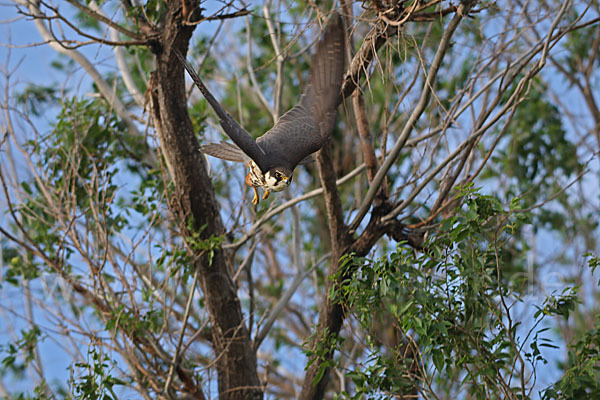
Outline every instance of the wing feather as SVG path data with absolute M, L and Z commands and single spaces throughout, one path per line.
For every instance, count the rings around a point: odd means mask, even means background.
M 317 50 L 312 59 L 310 82 L 304 92 L 299 103 L 281 117 L 272 129 L 257 139 L 257 143 L 267 152 L 271 164 L 284 165 L 292 170 L 303 160 L 311 154 L 319 150 L 329 138 L 333 129 L 337 115 L 337 107 L 341 99 L 340 93 L 344 70 L 344 32 L 343 25 L 340 15 L 335 15 L 327 26 L 323 35 L 317 46 Z
M 176 55 L 198 88 L 204 96 L 219 118 L 222 127 L 229 138 L 250 158 L 256 162 L 263 172 L 268 169 L 268 165 L 266 154 L 251 136 L 230 116 L 210 92 L 196 73 L 193 68 L 181 54 L 177 49 L 173 49 Z

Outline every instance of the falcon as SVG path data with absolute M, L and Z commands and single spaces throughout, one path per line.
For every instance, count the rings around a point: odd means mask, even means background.
M 255 206 L 259 203 L 258 187 L 262 187 L 264 191 L 263 200 L 272 192 L 282 191 L 290 185 L 296 166 L 311 161 L 310 155 L 320 149 L 330 137 L 337 117 L 337 107 L 341 98 L 341 87 L 344 70 L 344 32 L 341 18 L 337 13 L 328 24 L 317 45 L 317 49 L 311 60 L 311 70 L 310 77 L 298 104 L 282 115 L 273 127 L 255 140 L 228 114 L 210 92 L 185 58 L 175 49 L 175 53 L 202 94 L 216 113 L 226 134 L 233 142 L 210 143 L 202 146 L 200 150 L 206 154 L 229 161 L 245 163 L 250 169 L 244 182 L 255 190 L 252 202 Z

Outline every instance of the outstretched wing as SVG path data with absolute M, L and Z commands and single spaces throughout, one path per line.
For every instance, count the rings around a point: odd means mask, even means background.
M 250 159 L 241 149 L 234 144 L 226 142 L 219 143 L 211 143 L 201 146 L 200 149 L 203 153 L 219 158 L 230 161 L 237 162 L 241 162 L 246 164 Z
M 330 136 L 333 129 L 341 96 L 340 92 L 344 70 L 344 34 L 343 25 L 340 15 L 335 15 L 327 26 L 323 35 L 312 58 L 310 82 L 301 98 L 300 103 L 283 115 L 272 129 L 257 139 L 257 143 L 267 152 L 269 159 L 287 167 L 293 170 L 300 162 L 312 153 L 320 149 L 325 142 Z
M 185 68 L 196 85 L 216 113 L 225 132 L 237 146 L 240 149 L 250 158 L 255 161 L 261 170 L 266 171 L 268 168 L 266 154 L 251 136 L 231 117 L 214 97 L 207 88 L 196 73 L 193 68 L 181 54 L 177 49 L 174 49 L 176 55 Z

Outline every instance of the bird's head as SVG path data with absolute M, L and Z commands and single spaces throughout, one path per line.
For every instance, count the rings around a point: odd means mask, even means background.
M 293 175 L 293 171 L 288 168 L 280 166 L 270 168 L 264 175 L 265 181 L 265 189 L 274 192 L 278 192 L 283 190 L 288 187 L 292 180 Z

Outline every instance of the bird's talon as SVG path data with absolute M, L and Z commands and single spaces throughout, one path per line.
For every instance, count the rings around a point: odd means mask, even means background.
M 259 201 L 258 191 L 257 191 L 255 187 L 253 187 L 254 192 L 254 196 L 252 202 L 253 205 L 256 206 L 258 205 Z
M 269 197 L 270 192 L 266 190 L 265 189 L 262 199 L 265 200 Z

